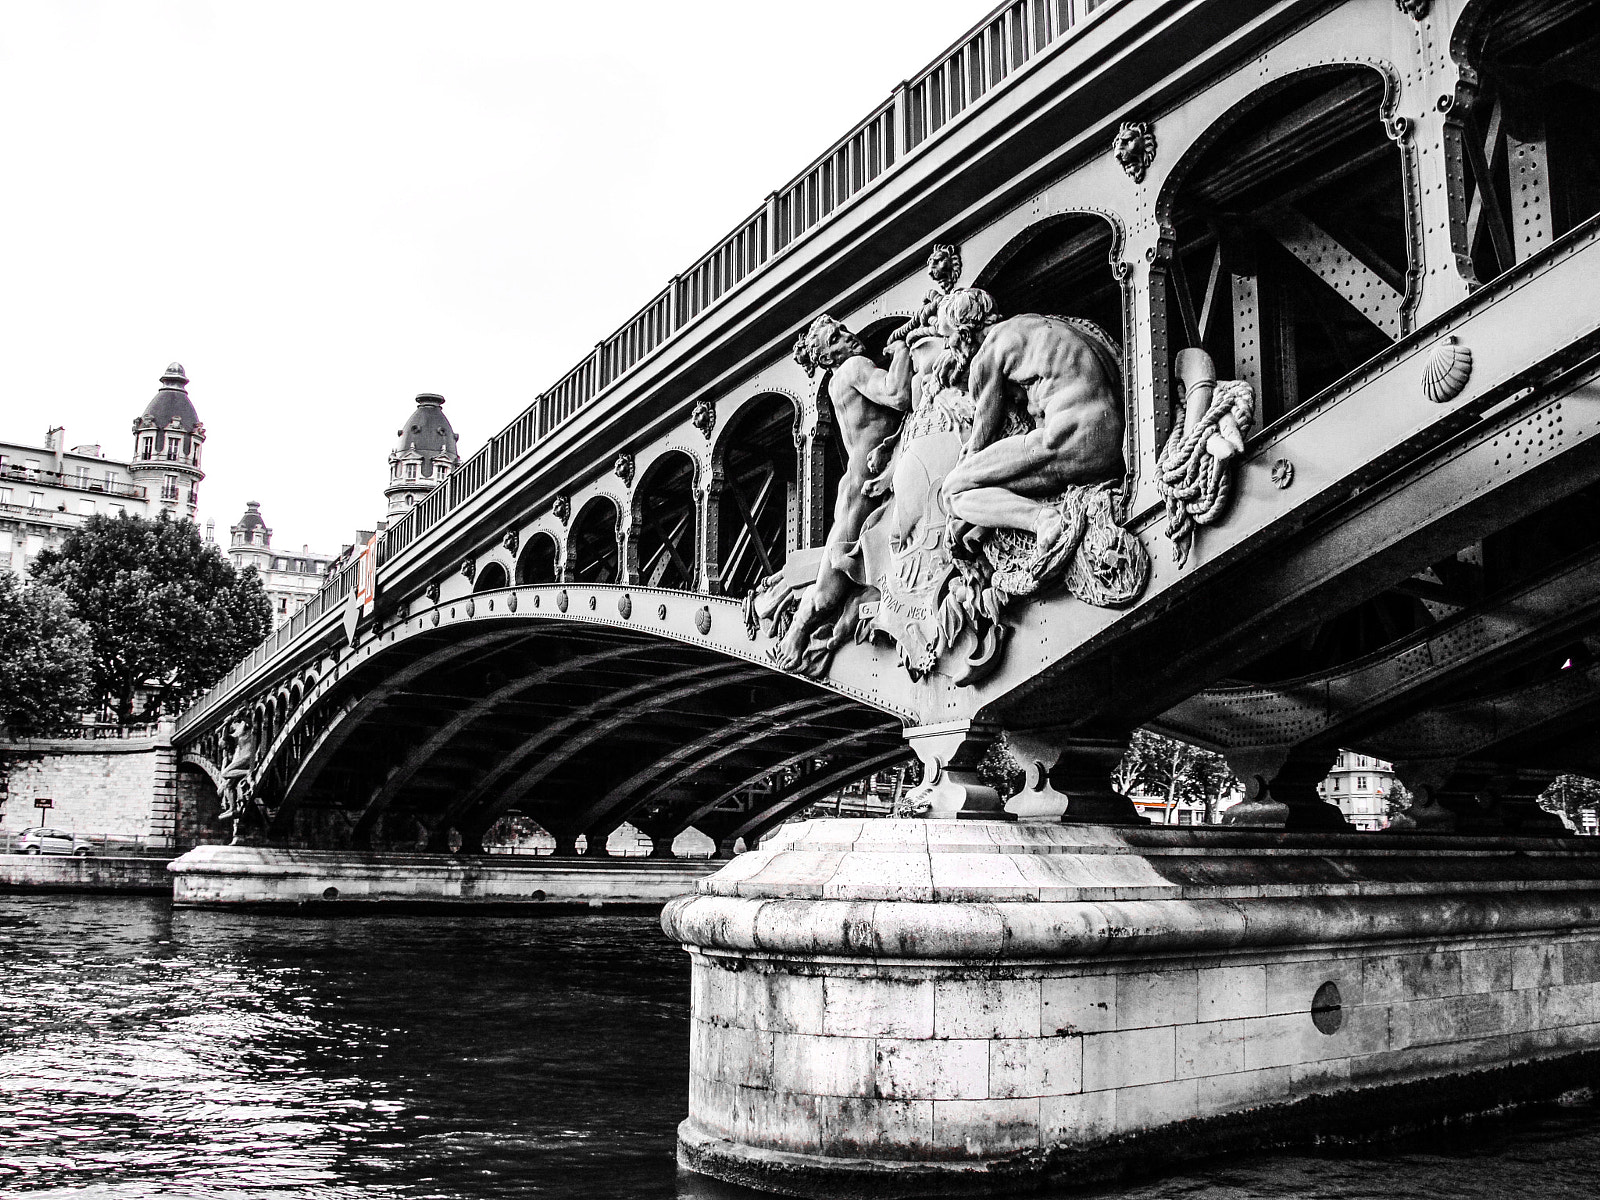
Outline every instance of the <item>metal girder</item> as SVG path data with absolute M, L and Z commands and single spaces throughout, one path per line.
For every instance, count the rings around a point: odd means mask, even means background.
M 642 713 L 716 686 L 758 676 L 760 670 L 732 662 L 709 664 L 647 681 L 607 695 L 549 725 L 501 761 L 449 807 L 440 819 L 440 825 L 468 821 L 477 829 L 485 829 L 516 804 L 545 777 L 597 741 L 637 718 Z M 500 790 L 499 797 L 487 804 L 479 804 L 498 784 L 539 751 L 549 747 L 543 756 Z
M 1416 712 L 1470 675 L 1502 670 L 1519 659 L 1573 638 L 1580 629 L 1600 618 L 1600 553 L 1599 549 L 1487 603 L 1483 610 L 1466 612 L 1355 666 L 1282 685 L 1215 689 L 1195 694 L 1161 715 L 1155 726 L 1216 749 L 1287 744 L 1348 745 L 1364 734 Z
M 784 770 L 808 759 L 820 757 L 854 743 L 883 735 L 891 727 L 885 726 L 855 730 L 812 746 L 765 767 L 759 775 L 747 778 L 733 787 L 722 791 L 709 801 L 701 804 L 688 813 L 674 819 L 675 833 L 693 825 L 701 818 L 746 788 L 751 787 L 778 771 Z
M 685 776 L 692 774 L 760 739 L 793 726 L 802 720 L 811 721 L 849 707 L 850 702 L 831 696 L 810 696 L 734 720 L 652 762 L 607 791 L 605 795 L 580 810 L 574 818 L 573 827 L 587 832 L 612 816 L 625 820 L 628 807 L 645 799 L 640 793 L 664 775 L 670 776 L 658 786 L 663 790 L 669 789 Z
M 1293 209 L 1280 209 L 1259 219 L 1263 229 L 1321 280 L 1393 341 L 1401 336 L 1404 296 L 1355 254 L 1303 214 Z
M 362 723 L 364 717 L 380 707 L 391 694 L 404 688 L 407 683 L 450 660 L 484 646 L 531 636 L 525 628 L 488 632 L 425 654 L 370 691 L 353 700 L 335 718 L 300 758 L 279 802 L 273 821 L 272 831 L 282 833 L 296 809 L 334 754 Z M 293 728 L 286 728 L 275 742 L 273 750 L 280 749 Z M 312 706 L 304 700 L 297 713 L 309 714 Z
M 1555 677 L 1500 694 L 1423 712 L 1362 739 L 1357 749 L 1392 762 L 1409 759 L 1462 758 L 1482 754 L 1509 739 L 1540 735 L 1549 726 L 1568 723 L 1587 715 L 1592 716 L 1600 705 L 1600 673 L 1593 667 L 1581 669 L 1576 667 L 1563 670 Z
M 1037 622 L 1028 632 L 1045 667 L 1019 679 L 1004 668 L 977 715 L 1029 727 L 1101 720 L 1137 726 L 1319 622 L 1369 599 L 1474 541 L 1600 479 L 1600 315 L 1591 282 L 1600 265 L 1600 219 L 1596 217 L 1484 288 L 1323 395 L 1266 430 L 1243 464 L 1244 479 L 1226 524 L 1208 533 L 1204 558 L 1181 571 L 1157 564 L 1147 596 L 1128 613 Z M 1420 376 L 1446 334 L 1475 348 L 1470 391 L 1452 405 L 1430 405 L 1421 397 Z M 1291 491 L 1271 488 L 1266 467 L 1281 456 L 1296 467 Z
M 797 780 L 769 798 L 766 804 L 750 813 L 745 820 L 724 835 L 728 839 L 744 838 L 748 846 L 771 828 L 820 795 L 913 756 L 909 747 L 902 744 L 894 749 L 852 764 L 835 768 Z
M 593 654 L 575 657 L 543 668 L 495 690 L 485 697 L 475 699 L 409 752 L 399 765 L 389 774 L 362 811 L 355 824 L 355 836 L 361 837 L 388 807 L 417 772 L 430 762 L 452 740 L 464 729 L 512 697 L 566 674 L 619 658 L 637 656 L 648 651 L 651 647 L 631 644 Z

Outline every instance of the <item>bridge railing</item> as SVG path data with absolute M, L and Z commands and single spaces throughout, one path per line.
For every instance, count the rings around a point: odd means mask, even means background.
M 445 482 L 391 525 L 377 540 L 376 567 L 381 568 L 667 343 L 686 326 L 827 221 L 846 204 L 870 190 L 913 153 L 930 144 L 963 113 L 1016 80 L 1052 46 L 1066 42 L 1091 13 L 1139 2 L 1135 0 L 1007 0 L 932 64 L 899 88 L 840 140 L 769 197 L 768 201 L 573 367 Z M 354 566 L 330 578 L 315 598 L 178 719 L 180 732 L 347 594 L 354 586 Z

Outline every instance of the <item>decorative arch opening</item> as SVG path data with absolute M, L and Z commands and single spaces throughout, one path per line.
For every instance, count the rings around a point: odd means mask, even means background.
M 1406 210 L 1405 162 L 1384 118 L 1384 77 L 1370 67 L 1345 65 L 1298 73 L 1258 92 L 1200 139 L 1174 172 L 1157 206 L 1172 242 L 1164 293 L 1167 364 L 1186 346 L 1205 349 L 1221 377 L 1246 380 L 1255 388 L 1257 430 L 1325 389 L 1391 344 L 1407 328 L 1414 252 Z
M 637 550 L 637 579 L 643 585 L 693 591 L 699 578 L 696 545 L 697 506 L 694 486 L 696 469 L 694 458 L 681 451 L 668 451 L 650 464 L 634 487 L 632 516 Z
M 720 577 L 725 594 L 745 595 L 764 577 L 779 570 L 799 537 L 798 460 L 794 437 L 797 414 L 793 402 L 785 395 L 768 393 L 754 397 L 730 421 L 717 445 L 721 482 L 717 518 Z
M 1052 217 L 1028 228 L 1007 244 L 980 272 L 973 284 L 993 294 L 1000 314 L 1007 316 L 1029 313 L 1070 316 L 1092 322 L 1125 345 L 1125 290 L 1113 266 L 1113 258 L 1120 245 L 1120 233 L 1108 219 L 1097 214 L 1071 213 Z
M 521 549 L 515 568 L 515 580 L 518 586 L 553 583 L 558 581 L 558 547 L 555 539 L 547 533 L 539 532 L 529 536 Z
M 509 576 L 503 564 L 491 560 L 480 567 L 474 581 L 474 592 L 482 592 L 506 588 L 509 584 Z
M 1477 76 L 1476 96 L 1459 114 L 1465 166 L 1465 239 L 1476 281 L 1487 282 L 1600 211 L 1600 131 L 1593 117 L 1600 103 L 1600 8 L 1583 0 L 1482 0 L 1460 22 L 1452 50 Z
M 614 500 L 606 496 L 591 497 L 573 519 L 568 537 L 566 572 L 570 581 L 586 583 L 614 583 L 619 578 L 619 512 Z

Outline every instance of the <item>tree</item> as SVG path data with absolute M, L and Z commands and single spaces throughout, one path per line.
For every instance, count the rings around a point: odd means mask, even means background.
M 1385 810 L 1387 818 L 1392 821 L 1394 817 L 1411 808 L 1414 802 L 1414 796 L 1400 779 L 1396 777 L 1391 780 L 1389 788 L 1385 795 Z
M 36 578 L 61 589 L 91 633 L 94 658 L 93 686 L 97 702 L 113 709 L 122 722 L 131 721 L 136 690 L 149 689 L 155 710 L 173 712 L 212 685 L 271 631 L 272 610 L 253 567 L 239 574 L 214 545 L 203 543 L 193 522 L 98 514 L 71 532 L 59 549 L 39 553 L 32 570 Z
M 70 602 L 60 591 L 39 582 L 23 583 L 8 571 L 0 571 L 0 730 L 14 738 L 46 737 L 74 724 L 92 700 L 93 647 L 88 627 L 73 616 Z
M 1234 786 L 1233 777 L 1221 756 L 1149 730 L 1140 729 L 1135 731 L 1128 750 L 1113 775 L 1113 782 L 1117 790 L 1127 796 L 1135 793 L 1162 797 L 1167 803 L 1170 815 L 1180 803 L 1204 804 L 1206 824 L 1217 823 L 1220 801 Z

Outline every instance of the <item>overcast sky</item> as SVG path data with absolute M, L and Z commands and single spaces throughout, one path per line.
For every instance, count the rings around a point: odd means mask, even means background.
M 132 425 L 169 360 L 183 362 L 207 436 L 201 519 L 215 518 L 221 540 L 250 498 L 261 501 L 277 545 L 333 550 L 382 516 L 387 454 L 416 392 L 438 391 L 469 455 L 655 292 L 988 11 L 982 0 L 812 0 L 802 5 L 726 0 L 339 2 L 0 0 L 0 438 L 41 443 L 47 425 L 65 424 L 69 444 L 99 442 L 115 457 L 130 454 Z

